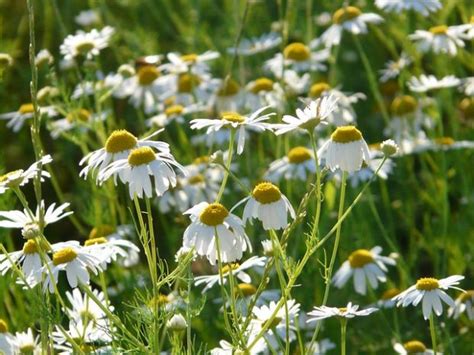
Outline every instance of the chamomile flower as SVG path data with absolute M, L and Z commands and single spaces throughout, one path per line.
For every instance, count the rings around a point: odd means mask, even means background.
M 367 316 L 374 312 L 379 310 L 376 308 L 370 308 L 359 310 L 359 305 L 353 305 L 350 301 L 346 307 L 341 308 L 324 306 L 318 307 L 314 307 L 313 311 L 309 312 L 307 316 L 310 316 L 307 321 L 308 323 L 332 317 L 342 317 L 348 319 L 353 318 L 357 316 Z
M 382 308 L 389 309 L 395 307 L 396 303 L 397 302 L 392 299 L 399 294 L 400 294 L 401 290 L 397 288 L 391 288 L 383 292 L 376 304 L 378 308 Z
M 202 105 L 198 104 L 192 104 L 185 106 L 178 104 L 172 104 L 164 109 L 164 111 L 147 119 L 146 122 L 147 126 L 151 126 L 164 127 L 171 123 L 171 122 L 175 122 L 182 125 L 185 121 L 184 116 L 191 114 L 205 111 L 206 107 Z
M 314 40 L 310 44 L 312 48 L 316 47 L 322 44 L 327 48 L 331 48 L 332 46 L 339 45 L 342 37 L 343 31 L 347 31 L 355 35 L 366 34 L 368 31 L 367 24 L 378 24 L 384 21 L 382 17 L 374 13 L 362 13 L 359 8 L 352 6 L 347 6 L 337 10 L 333 15 L 332 21 L 333 23 L 321 36 L 321 37 Z
M 285 93 L 280 84 L 266 77 L 261 77 L 253 81 L 249 82 L 246 86 L 247 93 L 246 98 L 246 106 L 249 110 L 254 111 L 258 110 L 260 107 L 269 106 L 280 112 L 284 112 Z
M 87 27 L 96 25 L 100 23 L 100 16 L 96 9 L 90 9 L 89 10 L 85 10 L 80 12 L 74 19 L 77 24 L 83 27 Z
M 288 199 L 282 194 L 277 186 L 269 182 L 263 182 L 256 185 L 252 191 L 251 195 L 238 202 L 234 209 L 242 203 L 246 203 L 243 212 L 243 222 L 257 218 L 261 221 L 265 230 L 272 230 L 284 229 L 288 224 L 288 212 L 292 218 L 295 218 L 295 212 Z
M 458 285 L 460 281 L 464 279 L 464 276 L 459 275 L 455 275 L 440 280 L 433 278 L 422 278 L 418 279 L 417 283 L 393 298 L 397 303 L 397 307 L 401 306 L 405 307 L 411 304 L 416 307 L 421 301 L 422 303 L 423 315 L 425 320 L 428 319 L 433 311 L 437 316 L 441 315 L 443 310 L 442 301 L 453 307 L 455 304 L 452 298 L 444 291 L 451 288 L 461 290 L 455 285 Z
M 383 158 L 379 151 L 370 150 L 370 160 L 363 163 L 361 169 L 353 172 L 349 174 L 348 179 L 352 187 L 356 187 L 361 184 L 371 179 L 377 170 L 377 176 L 382 179 L 386 180 L 393 169 L 394 163 L 392 159 L 386 159 L 382 166 L 380 168 Z M 340 174 L 335 173 L 338 179 L 340 179 Z
M 473 97 L 474 95 L 474 77 L 467 77 L 463 79 L 462 80 L 462 85 L 460 88 L 460 92 L 462 92 L 467 96 Z
M 13 352 L 13 354 L 31 354 L 38 355 L 42 354 L 42 350 L 39 341 L 40 336 L 34 336 L 31 328 L 29 328 L 24 332 L 18 332 L 13 335 L 11 339 L 11 343 Z
M 96 275 L 103 270 L 101 266 L 105 259 L 110 258 L 109 253 L 102 249 L 102 254 L 98 255 L 97 250 L 80 247 L 79 242 L 74 241 L 52 244 L 52 260 L 39 271 L 46 277 L 43 283 L 43 290 L 46 291 L 48 289 L 52 294 L 58 281 L 59 271 L 65 271 L 70 287 L 75 288 L 81 284 L 85 285 L 89 284 L 90 276 L 89 271 Z M 48 269 L 52 272 L 47 271 Z
M 163 153 L 168 153 L 170 152 L 168 143 L 149 140 L 153 137 L 163 131 L 161 130 L 156 131 L 149 136 L 142 139 L 139 139 L 125 129 L 120 129 L 112 132 L 107 139 L 104 147 L 95 151 L 89 153 L 80 161 L 79 165 L 87 164 L 81 171 L 79 176 L 86 178 L 89 172 L 98 169 L 100 173 L 110 164 L 119 160 L 127 158 L 133 149 L 143 147 L 151 147 Z M 121 171 L 118 175 L 123 183 L 125 180 L 125 174 Z
M 458 296 L 454 302 L 454 306 L 451 306 L 448 310 L 448 316 L 458 320 L 461 314 L 465 312 L 469 320 L 474 321 L 474 290 L 469 290 L 462 293 Z
M 413 340 L 403 343 L 395 343 L 393 347 L 396 353 L 402 355 L 416 354 L 421 355 L 427 355 L 436 354 L 433 350 L 427 348 L 425 344 L 418 340 Z M 440 354 L 438 351 L 437 353 Z
M 285 47 L 283 53 L 278 53 L 272 58 L 268 60 L 264 63 L 264 68 L 272 72 L 276 77 L 280 78 L 284 68 L 290 69 L 298 73 L 310 71 L 310 72 L 321 71 L 325 71 L 328 67 L 322 63 L 327 61 L 329 57 L 329 51 L 325 49 L 318 51 L 312 51 L 306 44 L 299 42 L 293 42 Z
M 439 0 L 376 0 L 375 5 L 379 8 L 384 10 L 388 12 L 393 12 L 400 13 L 406 10 L 413 10 L 419 13 L 423 16 L 426 17 L 430 15 L 430 13 L 436 12 L 441 9 L 442 6 Z
M 243 116 L 236 112 L 221 112 L 221 119 L 195 119 L 191 121 L 191 129 L 198 129 L 207 128 L 206 132 L 208 135 L 218 131 L 223 128 L 237 129 L 237 154 L 242 154 L 244 149 L 245 141 L 245 130 L 248 129 L 261 132 L 270 129 L 270 125 L 263 122 L 267 120 L 276 113 L 269 113 L 260 115 L 269 108 L 269 105 L 256 111 L 249 116 Z
M 365 295 L 367 290 L 367 280 L 373 289 L 377 288 L 379 282 L 386 282 L 386 277 L 385 275 L 388 271 L 386 265 L 394 265 L 397 263 L 392 258 L 379 255 L 382 249 L 379 245 L 369 250 L 363 249 L 359 249 L 351 253 L 347 260 L 342 265 L 333 278 L 332 283 L 338 288 L 342 288 L 352 276 L 354 280 L 354 287 L 357 293 Z
M 267 51 L 276 47 L 281 44 L 282 39 L 280 34 L 273 32 L 265 33 L 258 37 L 244 38 L 239 42 L 238 47 L 231 47 L 226 50 L 230 54 L 236 53 L 237 55 L 246 56 L 251 56 L 263 52 Z
M 461 35 L 463 39 L 468 40 L 473 40 L 474 38 L 474 15 L 472 16 L 471 16 L 469 24 L 461 25 L 465 32 Z
M 232 355 L 240 353 L 243 353 L 243 350 L 235 347 L 230 343 L 225 340 L 221 340 L 219 343 L 219 347 L 216 347 L 210 350 L 210 355 Z M 255 355 L 260 354 L 265 351 L 267 347 L 264 339 L 260 339 L 250 350 L 246 350 L 249 355 Z M 247 346 L 251 344 L 253 339 L 247 337 Z
M 6 126 L 14 132 L 19 132 L 24 125 L 26 121 L 30 120 L 34 115 L 34 107 L 32 103 L 26 103 L 21 105 L 17 111 L 1 114 L 0 115 L 0 119 L 8 120 L 7 124 Z M 56 111 L 50 106 L 43 107 L 38 107 L 40 115 L 44 115 L 50 117 L 56 115 Z
M 214 60 L 220 57 L 219 52 L 209 50 L 201 54 L 194 53 L 182 54 L 174 52 L 168 53 L 167 57 L 170 63 L 162 66 L 169 71 L 178 72 L 187 72 L 193 67 L 196 72 L 201 73 L 206 72 L 209 70 L 206 62 Z
M 91 250 L 92 249 L 96 252 L 103 253 L 109 256 L 103 261 L 102 267 L 105 269 L 107 264 L 117 260 L 119 257 L 124 266 L 128 265 L 130 266 L 134 264 L 138 261 L 140 249 L 133 243 L 127 240 L 120 238 L 116 238 L 97 237 L 93 238 L 90 238 L 84 242 L 85 250 L 92 246 Z
M 93 29 L 89 32 L 77 31 L 75 35 L 68 35 L 64 40 L 60 47 L 60 51 L 65 60 L 73 60 L 78 57 L 81 56 L 88 60 L 90 60 L 99 55 L 100 51 L 108 47 L 111 38 L 116 30 L 109 26 L 107 26 L 99 31 L 97 29 Z
M 309 342 L 305 344 L 305 351 L 307 354 L 318 355 L 323 355 L 327 353 L 328 351 L 336 348 L 336 344 L 331 341 L 328 339 L 323 339 L 317 342 Z
M 422 93 L 427 91 L 453 87 L 457 86 L 461 83 L 460 79 L 459 79 L 452 75 L 443 77 L 442 79 L 438 79 L 433 75 L 427 75 L 422 74 L 419 78 L 411 77 L 407 84 L 410 90 L 414 92 Z
M 0 194 L 4 193 L 9 189 L 18 187 L 23 186 L 33 179 L 39 175 L 42 182 L 44 177 L 49 178 L 50 174 L 46 171 L 42 170 L 43 166 L 53 161 L 50 155 L 45 155 L 38 161 L 32 164 L 30 167 L 25 170 L 20 169 L 18 170 L 12 171 L 0 176 Z
M 380 82 L 386 82 L 392 79 L 398 78 L 403 69 L 404 69 L 412 63 L 411 59 L 406 53 L 402 53 L 398 60 L 390 60 L 384 65 L 384 69 L 379 70 L 380 76 Z
M 85 322 L 81 319 L 77 321 L 71 320 L 65 335 L 62 330 L 58 328 L 52 332 L 52 339 L 54 342 L 54 348 L 63 351 L 59 354 L 70 354 L 74 353 L 74 349 L 73 345 L 69 343 L 69 339 L 73 339 L 82 348 L 87 349 L 87 353 L 94 354 L 110 354 L 110 350 L 103 352 L 100 351 L 102 346 L 111 342 L 112 340 L 113 330 L 107 318 L 97 319 L 95 322 Z
M 123 173 L 123 178 L 128 185 L 130 198 L 133 199 L 135 195 L 139 198 L 145 197 L 150 198 L 153 196 L 153 192 L 160 196 L 171 187 L 175 186 L 177 181 L 175 172 L 172 168 L 176 168 L 184 174 L 184 169 L 174 158 L 170 153 L 156 153 L 151 147 L 146 146 L 137 148 L 131 150 L 127 158 L 117 160 L 106 167 L 103 171 L 99 172 L 98 178 L 101 183 L 113 176 L 116 184 L 115 176 Z
M 85 132 L 89 129 L 93 128 L 96 123 L 105 120 L 108 114 L 107 112 L 103 112 L 100 114 L 93 113 L 88 110 L 81 108 L 71 110 L 65 117 L 49 122 L 50 133 L 52 138 L 56 139 L 62 135 L 76 129 L 80 132 Z
M 325 160 L 325 164 L 333 171 L 339 168 L 340 170 L 351 173 L 360 169 L 364 161 L 367 162 L 370 160 L 370 155 L 368 146 L 359 130 L 353 126 L 340 126 L 332 134 L 330 139 L 319 149 L 318 156 Z
M 188 247 L 194 247 L 198 255 L 205 256 L 213 266 L 217 260 L 217 243 L 219 243 L 220 257 L 222 263 L 229 263 L 241 259 L 243 252 L 247 250 L 252 251 L 252 247 L 248 238 L 245 232 L 242 220 L 229 212 L 222 204 L 202 202 L 183 213 L 190 216 L 191 223 L 185 231 L 183 237 L 183 246 Z
M 4 320 L 0 318 L 0 352 L 6 355 L 12 355 L 13 353 L 12 338 L 13 338 L 12 334 L 9 333 L 8 325 Z
M 78 288 L 76 288 L 71 291 L 66 291 L 66 296 L 71 306 L 71 308 L 64 309 L 70 319 L 76 322 L 82 321 L 87 324 L 89 322 L 96 322 L 107 317 L 106 314 L 96 301 L 92 299 L 86 294 L 82 294 Z M 109 304 L 105 297 L 103 292 L 102 292 L 95 289 L 91 291 L 100 303 L 101 305 L 106 306 L 109 311 L 113 313 L 114 307 Z
M 303 110 L 299 109 L 296 109 L 296 117 L 289 115 L 284 115 L 282 121 L 283 119 L 284 124 L 274 124 L 275 134 L 278 135 L 283 134 L 298 129 L 306 129 L 311 133 L 320 123 L 327 124 L 326 119 L 337 107 L 337 98 L 331 95 L 328 95 L 317 99 L 308 104 Z
M 260 257 L 254 256 L 244 261 L 242 264 L 236 263 L 231 263 L 223 266 L 222 271 L 221 269 L 224 284 L 227 284 L 227 279 L 231 274 L 238 279 L 246 284 L 250 284 L 252 280 L 249 274 L 245 270 L 253 268 L 259 269 L 265 266 L 267 259 L 266 257 Z M 195 282 L 195 286 L 199 286 L 205 284 L 205 286 L 202 291 L 203 294 L 217 284 L 221 285 L 220 273 L 212 275 L 198 276 L 194 278 Z
M 316 173 L 316 163 L 312 151 L 307 148 L 302 146 L 298 146 L 291 149 L 286 156 L 271 163 L 269 168 L 265 174 L 265 178 L 273 182 L 277 182 L 283 178 L 286 180 L 299 180 L 306 181 L 309 175 Z
M 424 30 L 416 30 L 414 34 L 409 35 L 409 38 L 417 44 L 417 47 L 420 52 L 425 53 L 432 50 L 435 53 L 443 53 L 452 56 L 456 56 L 458 48 L 464 48 L 463 35 L 467 27 L 462 26 L 454 26 L 439 25 L 430 28 L 428 31 Z
M 54 58 L 50 52 L 46 49 L 43 49 L 39 51 L 35 58 L 35 65 L 38 67 L 40 67 L 44 65 L 49 65 L 53 64 L 54 60 Z

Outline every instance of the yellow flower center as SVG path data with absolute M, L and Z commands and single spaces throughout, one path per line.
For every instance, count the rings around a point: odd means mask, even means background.
M 331 140 L 334 142 L 343 143 L 348 143 L 350 142 L 362 140 L 362 135 L 361 133 L 356 127 L 352 126 L 343 126 L 339 127 L 333 132 L 331 136 Z
M 245 297 L 247 297 L 255 294 L 257 290 L 255 286 L 251 284 L 245 283 L 239 283 L 235 288 L 235 292 L 237 295 L 241 295 Z
M 189 184 L 193 185 L 201 183 L 205 181 L 204 176 L 200 174 L 196 174 L 188 179 Z
M 141 86 L 147 86 L 153 83 L 160 75 L 159 70 L 154 66 L 150 65 L 146 65 L 139 68 L 137 73 L 138 77 L 138 81 Z
M 397 81 L 393 80 L 390 80 L 386 82 L 381 84 L 380 85 L 380 89 L 383 95 L 388 96 L 390 97 L 395 95 L 398 91 L 399 89 L 399 85 Z
M 137 143 L 137 138 L 132 134 L 126 130 L 122 129 L 120 130 L 116 130 L 111 133 L 106 142 L 105 146 L 105 150 L 109 153 L 118 153 L 124 151 L 129 150 L 135 147 Z
M 191 93 L 194 87 L 198 86 L 201 82 L 201 79 L 197 76 L 192 74 L 186 73 L 179 75 L 178 82 L 178 91 L 181 93 Z
M 91 115 L 91 114 L 88 110 L 84 109 L 80 108 L 82 109 L 76 109 L 70 112 L 66 115 L 66 119 L 71 123 L 78 121 L 84 122 L 88 121 Z
M 94 42 L 87 40 L 85 40 L 76 45 L 76 50 L 81 54 L 86 54 L 92 50 L 95 46 Z
M 413 113 L 416 110 L 417 106 L 417 100 L 413 97 L 408 95 L 405 95 L 397 97 L 392 101 L 391 108 L 390 106 L 392 113 L 398 116 L 402 116 Z
M 473 298 L 474 298 L 474 290 L 468 290 L 468 291 L 461 293 L 459 297 L 458 297 L 461 302 L 464 302 Z
M 225 97 L 229 96 L 233 96 L 237 94 L 239 92 L 240 88 L 239 84 L 234 80 L 232 79 L 228 79 L 230 80 L 224 80 L 224 82 L 220 88 L 217 93 L 218 96 L 225 96 Z
M 387 300 L 391 299 L 397 295 L 402 291 L 397 288 L 391 288 L 393 289 L 389 289 L 384 292 L 381 297 L 382 300 Z
M 196 165 L 205 164 L 209 163 L 210 158 L 208 157 L 210 156 L 202 156 L 194 159 L 193 164 Z
M 348 6 L 338 9 L 333 15 L 333 23 L 338 24 L 351 20 L 361 15 L 361 11 L 359 8 L 352 6 Z
M 97 238 L 89 239 L 84 242 L 84 246 L 89 246 L 99 244 L 103 244 L 107 243 L 107 239 L 103 237 L 99 237 Z
M 459 108 L 463 114 L 466 118 L 473 118 L 474 116 L 474 97 L 470 97 L 472 98 L 465 98 L 460 102 L 459 107 Z
M 430 28 L 429 31 L 430 32 L 435 35 L 443 35 L 447 33 L 448 27 L 449 26 L 443 25 L 438 25 L 440 26 L 435 26 Z
M 107 236 L 114 233 L 116 230 L 115 228 L 109 225 L 101 225 L 96 227 L 95 227 L 91 230 L 89 234 L 88 239 L 93 239 Z
M 34 111 L 34 107 L 32 103 L 26 103 L 21 105 L 18 111 L 20 114 L 24 114 L 33 113 Z
M 148 304 L 149 307 L 152 307 L 156 305 L 161 306 L 166 304 L 170 302 L 170 297 L 169 299 L 168 295 L 163 294 L 159 294 L 159 295 L 151 299 Z
M 54 265 L 56 265 L 65 264 L 74 260 L 77 256 L 78 255 L 74 249 L 70 247 L 66 247 L 58 251 L 53 254 L 53 261 Z
M 222 224 L 225 219 L 229 214 L 228 210 L 220 203 L 212 203 L 207 206 L 201 213 L 199 217 L 201 222 L 209 226 L 216 226 Z
M 184 107 L 181 105 L 173 105 L 168 107 L 167 107 L 165 111 L 166 116 L 170 116 L 179 115 L 184 111 Z
M 221 115 L 221 119 L 227 121 L 235 123 L 241 123 L 245 121 L 245 118 L 239 114 L 235 112 L 222 112 Z
M 322 82 L 318 83 L 316 83 L 312 85 L 309 92 L 309 96 L 313 98 L 315 98 L 320 97 L 322 93 L 331 89 L 331 87 L 328 83 Z
M 26 254 L 33 254 L 37 253 L 38 249 L 36 242 L 32 239 L 30 239 L 24 244 L 23 249 L 23 253 Z
M 372 254 L 369 250 L 363 249 L 359 249 L 351 253 L 351 254 L 348 259 L 351 267 L 354 268 L 361 268 L 367 264 L 368 264 L 374 261 L 373 255 Z
M 437 144 L 446 146 L 450 146 L 454 144 L 455 142 L 455 140 L 453 138 L 449 137 L 439 137 L 434 139 Z
M 20 349 L 20 354 L 33 354 L 33 352 L 35 349 L 35 345 L 33 344 L 26 344 L 22 346 L 20 346 L 19 351 Z
M 290 163 L 295 164 L 299 164 L 311 159 L 312 159 L 311 153 L 309 149 L 308 149 L 304 147 L 300 146 L 292 149 L 288 152 L 287 156 Z
M 181 56 L 181 60 L 186 61 L 184 62 L 189 62 L 193 63 L 197 61 L 198 55 L 194 53 L 190 53 L 190 54 L 183 55 Z
M 0 183 L 7 181 L 9 177 L 14 176 L 14 175 L 20 173 L 20 175 L 23 171 L 22 169 L 18 169 L 7 173 L 1 176 L 0 177 Z
M 149 147 L 141 147 L 139 148 L 133 149 L 130 153 L 128 157 L 128 163 L 132 166 L 138 166 L 142 165 L 147 164 L 157 159 L 156 158 L 154 151 Z
M 407 342 L 404 344 L 403 345 L 405 349 L 409 354 L 411 353 L 415 354 L 418 353 L 422 353 L 426 351 L 426 346 L 421 342 L 417 340 L 414 340 Z
M 224 265 L 222 268 L 222 274 L 224 274 L 229 273 L 229 272 L 237 269 L 240 265 L 239 263 L 231 263 Z
M 283 53 L 285 58 L 290 60 L 299 61 L 304 61 L 309 59 L 311 54 L 310 49 L 304 44 L 300 42 L 295 42 L 290 44 L 285 47 Z
M 256 94 L 263 91 L 269 92 L 267 91 L 272 91 L 273 89 L 274 82 L 270 79 L 268 78 L 263 77 L 256 79 L 253 86 L 252 85 L 251 91 L 255 94 Z
M 262 204 L 267 204 L 275 202 L 281 200 L 281 193 L 278 187 L 273 184 L 269 182 L 262 182 L 255 186 L 252 192 L 253 197 Z
M 8 331 L 8 326 L 6 322 L 2 319 L 0 319 L 0 333 L 7 333 Z
M 431 291 L 432 290 L 439 288 L 439 283 L 437 279 L 433 278 L 419 278 L 416 284 L 416 288 L 419 290 Z

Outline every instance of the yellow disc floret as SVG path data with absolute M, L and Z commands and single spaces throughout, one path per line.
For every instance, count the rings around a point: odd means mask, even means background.
M 207 206 L 201 213 L 199 217 L 201 222 L 209 226 L 215 226 L 219 225 L 223 223 L 225 219 L 229 214 L 228 210 L 220 203 L 212 203 Z
M 322 93 L 331 89 L 331 87 L 328 83 L 324 82 L 320 82 L 312 85 L 309 92 L 309 96 L 313 98 L 317 98 L 321 96 Z
M 342 126 L 340 127 L 339 127 L 333 132 L 331 136 L 331 140 L 334 142 L 341 143 L 349 143 L 354 141 L 358 141 L 362 140 L 362 135 L 361 133 L 356 127 L 352 126 Z
M 239 92 L 240 88 L 239 84 L 234 80 L 233 79 L 229 79 L 224 81 L 223 85 L 219 88 L 219 89 L 217 93 L 218 96 L 226 96 L 224 97 L 232 96 L 236 95 Z
M 2 319 L 0 319 L 0 333 L 7 333 L 8 331 L 8 326 L 6 322 Z
M 102 225 L 95 227 L 91 230 L 89 234 L 88 239 L 92 239 L 109 236 L 109 235 L 113 234 L 116 230 L 113 226 L 107 225 Z
M 18 112 L 21 114 L 33 113 L 34 111 L 34 107 L 32 103 L 25 103 L 27 104 L 22 104 L 19 108 Z
M 275 202 L 281 200 L 281 193 L 278 187 L 273 184 L 269 182 L 262 182 L 255 186 L 252 192 L 253 197 L 261 204 L 267 204 Z
M 144 146 L 146 147 L 141 147 L 133 149 L 130 153 L 128 157 L 128 163 L 132 166 L 138 166 L 147 164 L 157 159 L 156 158 L 154 151 L 149 147 Z
M 292 148 L 288 153 L 287 155 L 289 162 L 293 164 L 297 164 L 302 163 L 313 158 L 312 157 L 310 150 L 304 147 L 300 146 L 298 147 Z
M 429 31 L 430 32 L 435 35 L 442 35 L 446 34 L 448 30 L 448 26 L 444 25 L 438 25 L 440 26 L 435 26 L 430 28 Z
M 189 62 L 193 63 L 197 61 L 198 55 L 194 53 L 190 53 L 190 54 L 183 55 L 181 56 L 181 60 L 185 62 Z
M 76 49 L 79 54 L 86 54 L 90 52 L 95 46 L 94 42 L 93 42 L 89 40 L 83 40 L 78 44 L 76 45 Z
M 256 79 L 251 89 L 251 91 L 255 94 L 256 94 L 263 91 L 263 92 L 267 92 L 273 90 L 273 86 L 274 84 L 273 80 L 272 80 L 268 78 L 262 77 L 257 79 Z
M 470 97 L 472 98 L 464 98 L 459 104 L 459 106 L 458 106 L 463 115 L 466 119 L 473 118 L 474 118 L 474 97 Z
M 70 112 L 66 115 L 66 119 L 71 123 L 79 121 L 82 122 L 87 122 L 91 116 L 91 112 L 87 110 L 82 108 L 80 109 L 76 109 Z
M 78 255 L 74 249 L 70 247 L 66 247 L 58 251 L 53 254 L 53 261 L 54 265 L 56 265 L 65 264 L 72 261 L 77 258 Z
M 107 239 L 103 237 L 99 237 L 97 238 L 89 239 L 84 242 L 84 246 L 88 246 L 100 244 L 104 244 L 107 243 Z
M 389 300 L 396 296 L 397 295 L 401 292 L 401 290 L 397 288 L 392 288 L 387 290 L 382 294 L 381 299 L 384 300 Z
M 351 20 L 361 15 L 361 11 L 359 8 L 352 6 L 348 6 L 338 9 L 333 15 L 333 23 L 338 24 Z
M 450 146 L 454 144 L 455 142 L 455 140 L 453 138 L 449 137 L 438 137 L 440 138 L 435 138 L 434 140 L 437 144 L 445 146 Z
M 241 123 L 245 121 L 245 118 L 241 115 L 236 112 L 233 112 L 230 111 L 226 112 L 222 112 L 221 115 L 221 119 L 227 121 L 235 123 Z
M 251 296 L 255 294 L 257 290 L 255 286 L 251 284 L 245 283 L 239 283 L 235 288 L 235 292 L 237 295 L 241 295 L 245 297 Z
M 191 93 L 194 87 L 198 86 L 201 82 L 201 79 L 196 75 L 191 74 L 187 73 L 183 73 L 185 74 L 180 74 L 178 78 L 178 91 L 181 93 Z
M 361 268 L 367 264 L 372 263 L 374 260 L 373 255 L 369 250 L 363 249 L 359 249 L 351 253 L 351 254 L 348 259 L 351 267 L 354 268 Z
M 204 176 L 201 174 L 197 174 L 193 176 L 192 176 L 188 179 L 188 183 L 192 185 L 194 185 L 205 182 Z
M 222 273 L 225 274 L 230 273 L 228 272 L 233 271 L 239 268 L 240 266 L 240 264 L 238 263 L 231 263 L 224 265 L 222 268 Z
M 415 340 L 411 340 L 413 341 L 406 342 L 403 346 L 407 352 L 407 353 L 412 354 L 424 353 L 426 351 L 426 347 L 421 341 Z
M 30 239 L 24 244 L 23 249 L 23 253 L 26 254 L 33 254 L 37 253 L 38 249 L 37 243 L 32 239 Z
M 439 282 L 437 279 L 433 278 L 421 278 L 417 280 L 416 287 L 418 290 L 422 290 L 429 291 L 439 288 Z
M 105 146 L 105 150 L 109 153 L 118 153 L 124 151 L 129 150 L 135 147 L 137 143 L 137 138 L 132 134 L 124 129 L 116 130 L 111 133 L 106 142 Z
M 300 42 L 295 42 L 290 44 L 285 47 L 283 53 L 285 58 L 290 60 L 299 61 L 304 61 L 309 59 L 311 55 L 310 49 L 304 44 Z
M 184 109 L 185 108 L 181 105 L 173 105 L 166 108 L 165 111 L 166 116 L 170 116 L 179 115 L 183 113 Z
M 137 73 L 138 77 L 138 81 L 141 86 L 148 86 L 154 82 L 160 75 L 158 68 L 154 66 L 150 65 L 146 65 L 139 68 Z
M 393 114 L 397 116 L 402 116 L 413 113 L 416 110 L 417 106 L 417 100 L 413 97 L 408 95 L 404 95 L 402 96 L 396 97 L 392 102 L 390 107 Z

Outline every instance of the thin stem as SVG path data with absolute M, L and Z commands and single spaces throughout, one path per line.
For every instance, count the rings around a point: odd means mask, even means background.
M 346 355 L 346 334 L 347 320 L 346 318 L 342 318 L 341 321 L 341 355 Z
M 311 238 L 315 238 L 317 235 L 319 223 L 321 208 L 321 172 L 318 160 L 317 147 L 315 138 L 314 131 L 310 132 L 310 137 L 314 156 L 316 168 L 316 184 L 315 188 L 316 192 L 316 209 L 312 227 Z
M 224 177 L 221 184 L 216 200 L 217 204 L 221 199 L 229 176 L 230 167 L 232 160 L 233 152 L 233 148 L 235 136 L 235 130 L 231 128 L 230 134 L 227 163 L 226 161 Z
M 432 312 L 430 315 L 429 322 L 431 338 L 432 343 L 432 347 L 434 354 L 435 355 L 437 354 L 437 343 L 435 327 L 434 320 L 434 315 Z

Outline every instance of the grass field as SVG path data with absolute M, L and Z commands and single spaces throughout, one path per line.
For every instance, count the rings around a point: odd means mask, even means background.
M 0 307 L 0 354 L 119 354 L 123 353 L 164 354 L 473 354 L 474 307 L 473 275 L 474 233 L 474 4 L 469 0 L 277 1 L 121 0 L 110 1 L 0 0 Z

